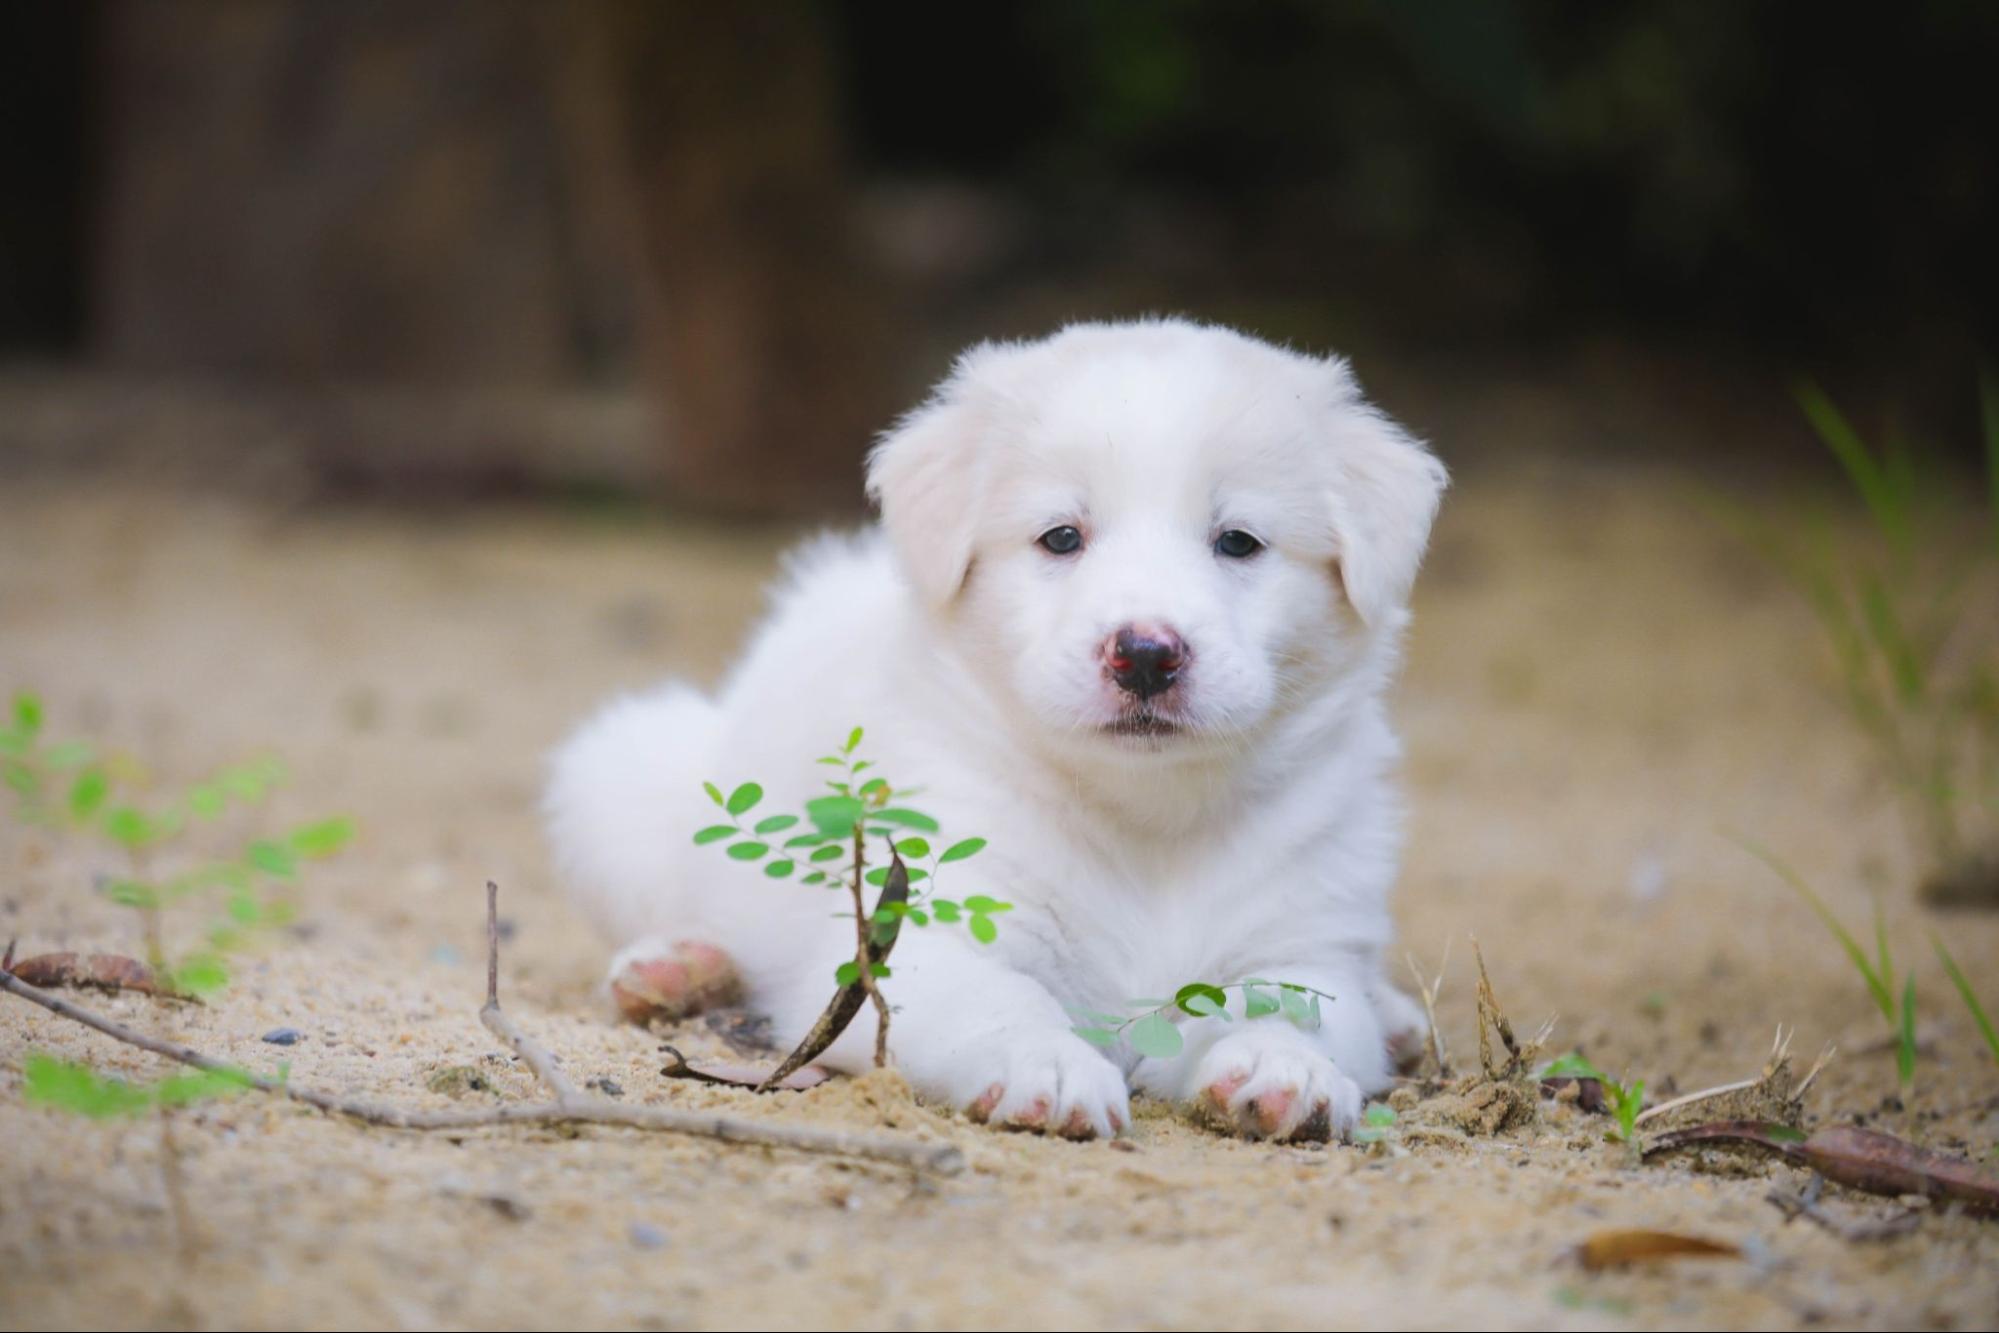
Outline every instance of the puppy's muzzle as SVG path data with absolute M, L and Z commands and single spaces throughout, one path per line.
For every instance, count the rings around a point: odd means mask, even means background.
M 1134 623 L 1121 628 L 1104 644 L 1104 659 L 1112 679 L 1120 689 L 1141 701 L 1149 700 L 1171 688 L 1184 667 L 1189 652 L 1184 640 L 1170 628 Z

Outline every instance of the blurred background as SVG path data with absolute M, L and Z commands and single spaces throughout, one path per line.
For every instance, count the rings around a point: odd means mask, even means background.
M 1810 374 L 1868 424 L 1889 419 L 1968 453 L 1976 436 L 1975 367 L 1999 334 L 1999 178 L 1989 77 L 1999 53 L 1999 7 L 1967 0 L 1866 7 L 1528 0 L 918 3 L 537 3 L 520 0 L 31 0 L 0 7 L 0 173 L 0 469 L 173 468 L 211 484 L 406 498 L 589 494 L 728 514 L 854 511 L 863 447 L 975 338 L 1037 334 L 1069 319 L 1179 311 L 1352 357 L 1374 392 L 1461 468 L 1537 447 L 1712 460 L 1731 467 L 1817 456 L 1786 386 Z

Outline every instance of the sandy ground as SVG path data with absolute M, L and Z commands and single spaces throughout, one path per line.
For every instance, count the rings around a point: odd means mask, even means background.
M 553 890 L 533 814 L 541 754 L 605 692 L 679 670 L 711 679 L 753 615 L 780 536 L 574 512 L 442 516 L 256 505 L 139 486 L 12 477 L 0 486 L 0 687 L 38 688 L 57 733 L 89 735 L 141 758 L 164 789 L 256 752 L 280 752 L 293 774 L 268 819 L 351 812 L 363 838 L 304 882 L 302 921 L 206 1009 L 92 998 L 108 1013 L 307 1085 L 444 1105 L 440 1071 L 476 1066 L 475 1105 L 532 1095 L 531 1081 L 479 1026 L 482 881 L 504 885 L 506 998 L 579 1079 L 613 1078 L 628 1099 L 901 1131 L 960 1145 L 971 1165 L 958 1179 L 627 1131 L 484 1130 L 450 1137 L 362 1128 L 263 1097 L 208 1104 L 176 1121 L 198 1231 L 193 1255 L 178 1253 L 164 1202 L 157 1122 L 87 1123 L 21 1104 L 20 1063 L 42 1049 L 150 1079 L 152 1060 L 0 996 L 0 1324 L 9 1327 L 1320 1327 L 1991 1326 L 1999 1323 L 1999 1224 L 1931 1214 L 1908 1237 L 1862 1246 L 1783 1218 L 1764 1195 L 1802 1179 L 1790 1169 L 1708 1170 L 1688 1159 L 1631 1170 L 1595 1120 L 1553 1111 L 1544 1127 L 1485 1140 L 1411 1136 L 1393 1152 L 1261 1146 L 1220 1139 L 1155 1106 L 1124 1143 L 1079 1145 L 995 1134 L 919 1105 L 883 1076 L 763 1100 L 662 1079 L 654 1035 L 605 1023 L 592 994 L 603 956 Z M 1999 999 L 1999 919 L 1920 914 L 1899 827 L 1835 703 L 1811 623 L 1783 587 L 1709 525 L 1667 473 L 1524 465 L 1466 478 L 1446 507 L 1400 696 L 1415 814 L 1399 913 L 1407 945 L 1433 965 L 1454 939 L 1442 1017 L 1453 1050 L 1473 1051 L 1469 933 L 1480 938 L 1502 1001 L 1525 1028 L 1559 1014 L 1558 1045 L 1682 1091 L 1756 1072 L 1781 1022 L 1806 1060 L 1833 1041 L 1844 1051 L 1808 1101 L 1821 1121 L 1864 1115 L 1935 1145 L 1989 1156 L 1999 1132 L 1999 1077 L 1926 949 L 1924 927 L 1942 927 L 1990 1003 Z M 1895 903 L 1896 943 L 1919 973 L 1927 1038 L 1916 1113 L 1885 1107 L 1894 1077 L 1867 994 L 1803 907 L 1723 834 L 1730 827 L 1782 848 L 1857 923 L 1874 883 Z M 134 924 L 87 890 L 106 853 L 0 824 L 0 928 L 24 948 L 136 948 Z M 1590 1233 L 1612 1226 L 1674 1227 L 1741 1244 L 1747 1257 L 1590 1276 L 1565 1256 Z M 1839 1216 L 1878 1217 L 1893 1204 L 1835 1194 Z M 288 1050 L 258 1040 L 280 1024 L 305 1034 Z

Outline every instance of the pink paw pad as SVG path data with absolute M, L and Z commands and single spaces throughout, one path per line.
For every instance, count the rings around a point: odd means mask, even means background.
M 665 956 L 629 960 L 610 978 L 610 993 L 620 1015 L 628 1021 L 643 1025 L 654 1021 L 678 1021 L 713 1007 L 736 1002 L 741 998 L 741 980 L 730 957 L 715 945 L 694 941 L 678 941 Z

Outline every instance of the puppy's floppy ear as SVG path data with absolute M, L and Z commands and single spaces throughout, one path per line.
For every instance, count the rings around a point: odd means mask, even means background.
M 979 447 L 976 410 L 966 401 L 966 381 L 976 351 L 961 358 L 952 376 L 878 441 L 868 458 L 867 486 L 906 578 L 930 606 L 941 607 L 952 600 L 964 583 L 972 561 L 977 509 L 984 487 L 984 451 Z
M 1343 367 L 1335 364 L 1345 383 L 1344 401 L 1336 408 L 1333 447 L 1334 482 L 1328 494 L 1338 551 L 1337 566 L 1350 604 L 1365 624 L 1377 628 L 1391 626 L 1409 598 L 1448 477 L 1445 468 L 1422 444 L 1385 415 L 1363 401 Z

